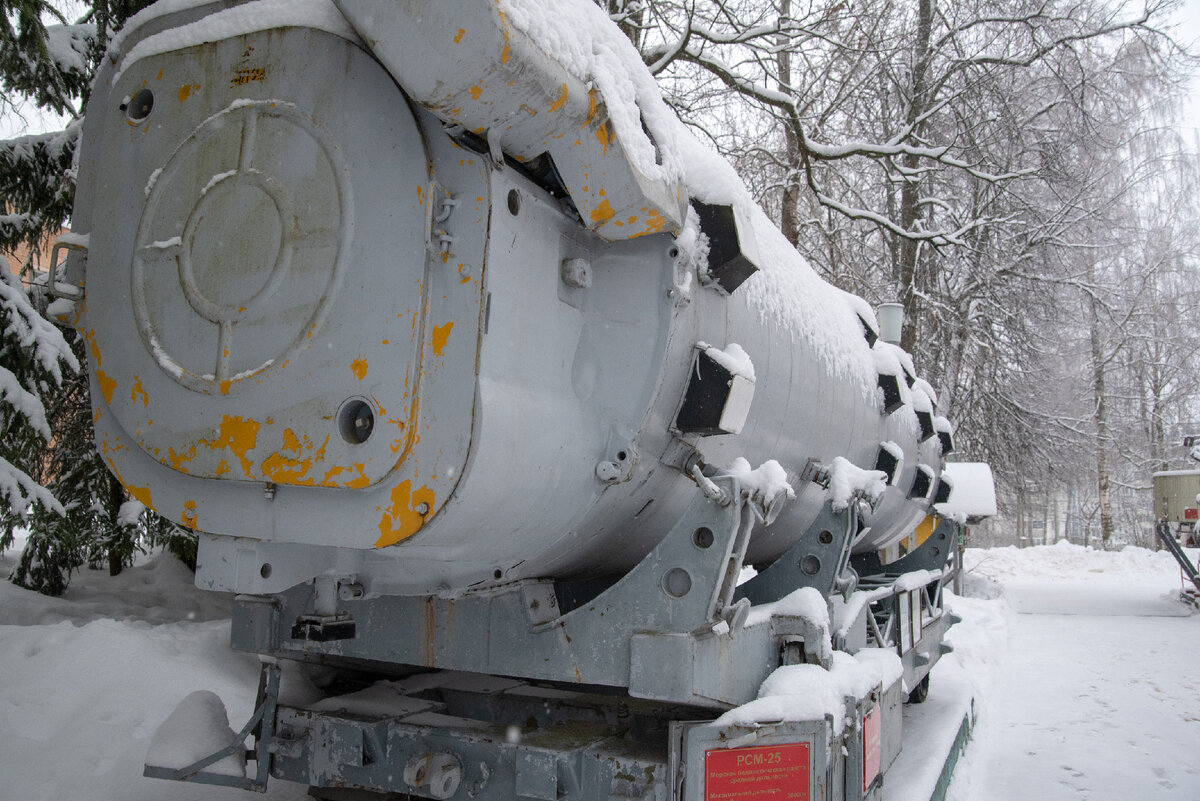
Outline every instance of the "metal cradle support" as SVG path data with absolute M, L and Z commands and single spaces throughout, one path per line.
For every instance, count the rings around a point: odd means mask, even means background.
M 280 683 L 280 667 L 272 660 L 263 660 L 254 713 L 228 746 L 183 768 L 170 768 L 146 765 L 142 774 L 147 777 L 216 785 L 261 792 L 266 789 L 271 766 L 270 744 L 274 733 Z M 255 778 L 239 777 L 204 770 L 227 757 L 236 755 L 246 747 L 245 743 L 248 737 L 254 737 L 255 747 L 245 750 L 246 759 L 256 761 Z
M 819 515 L 802 537 L 785 553 L 755 577 L 738 587 L 737 597 L 747 599 L 754 605 L 774 602 L 802 587 L 814 587 L 826 598 L 838 591 L 847 595 L 855 589 L 857 578 L 852 569 L 848 569 L 851 541 L 857 529 L 858 518 L 855 504 L 836 512 L 828 500 Z
M 759 683 L 780 663 L 781 645 L 817 636 L 810 621 L 781 615 L 746 626 L 751 604 L 749 598 L 736 599 L 736 582 L 755 517 L 747 507 L 748 501 L 735 477 L 720 477 L 705 484 L 679 521 L 639 564 L 593 599 L 562 613 L 553 580 L 526 580 L 449 597 L 367 596 L 338 600 L 337 616 L 354 621 L 353 636 L 325 641 L 293 636 L 293 622 L 314 613 L 314 587 L 302 584 L 276 596 L 239 598 L 235 605 L 232 642 L 236 649 L 298 659 L 372 667 L 404 665 L 622 688 L 636 697 L 722 708 L 751 701 Z

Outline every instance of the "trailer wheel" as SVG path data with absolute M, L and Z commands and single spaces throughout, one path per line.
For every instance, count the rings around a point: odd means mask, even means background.
M 919 682 L 907 696 L 907 703 L 912 704 L 919 704 L 924 702 L 928 696 L 930 681 L 930 675 L 926 674 L 924 678 Z

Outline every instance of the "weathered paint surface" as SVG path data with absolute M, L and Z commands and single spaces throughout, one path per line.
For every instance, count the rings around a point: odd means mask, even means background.
M 192 530 L 196 530 L 198 526 L 197 503 L 193 500 L 189 500 L 185 502 L 180 518 L 180 524 Z
M 431 345 L 434 355 L 440 357 L 455 323 L 449 321 L 443 325 L 434 327 L 432 332 Z
M 380 536 L 374 545 L 380 548 L 395 544 L 404 540 L 416 533 L 424 525 L 426 514 L 434 508 L 435 499 L 433 491 L 425 485 L 412 491 L 410 479 L 397 484 L 391 494 L 391 505 L 385 509 L 379 508 L 383 513 L 379 523 Z M 424 503 L 427 512 L 423 514 L 416 509 Z
M 561 85 L 561 92 L 559 98 L 548 107 L 548 112 L 553 112 L 559 110 L 566 104 L 568 96 L 568 88 L 565 83 Z
M 317 481 L 309 476 L 314 464 L 322 462 L 329 439 L 328 434 L 318 449 L 307 435 L 297 436 L 293 430 L 289 428 L 283 431 L 283 448 L 262 461 L 261 472 L 275 483 L 295 485 L 315 485 Z
M 149 401 L 149 397 L 142 385 L 140 377 L 135 376 L 130 395 L 132 404 L 136 405 L 139 397 L 141 398 L 143 406 L 148 406 Z
M 214 439 L 200 439 L 197 443 L 186 450 L 178 453 L 173 448 L 169 449 L 169 460 L 172 467 L 186 473 L 186 465 L 195 459 L 199 448 L 204 448 L 215 451 L 226 450 L 239 461 L 244 477 L 248 479 L 256 478 L 252 473 L 253 464 L 248 454 L 256 446 L 258 434 L 261 427 L 259 422 L 239 416 L 224 415 L 220 424 L 218 434 Z

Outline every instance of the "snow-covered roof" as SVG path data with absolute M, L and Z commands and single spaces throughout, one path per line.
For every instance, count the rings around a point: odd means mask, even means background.
M 947 502 L 936 505 L 937 512 L 946 517 L 964 516 L 969 519 L 978 519 L 994 516 L 998 513 L 993 475 L 988 463 L 973 463 L 957 462 L 945 464 L 944 472 L 951 484 L 952 489 L 950 498 Z

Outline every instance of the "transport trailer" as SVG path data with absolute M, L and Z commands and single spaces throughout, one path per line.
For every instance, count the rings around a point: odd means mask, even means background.
M 98 74 L 83 131 L 71 253 L 57 289 L 88 344 L 97 448 L 131 495 L 198 534 L 197 586 L 236 593 L 231 645 L 263 659 L 258 705 L 250 722 L 234 733 L 218 698 L 199 691 L 166 720 L 147 757 L 146 775 L 263 790 L 270 775 L 308 785 L 317 797 L 741 799 L 766 795 L 818 799 L 876 798 L 901 744 L 901 701 L 921 699 L 950 623 L 941 592 L 959 523 L 941 518 L 921 546 L 898 560 L 895 547 L 952 495 L 944 459 L 954 448 L 952 429 L 907 353 L 881 338 L 870 306 L 822 281 L 782 237 L 723 160 L 703 148 L 670 111 L 631 45 L 599 9 L 585 0 L 335 0 L 192 2 L 159 2 L 129 21 Z M 281 678 L 301 664 L 338 672 L 337 692 L 314 704 L 291 703 Z

